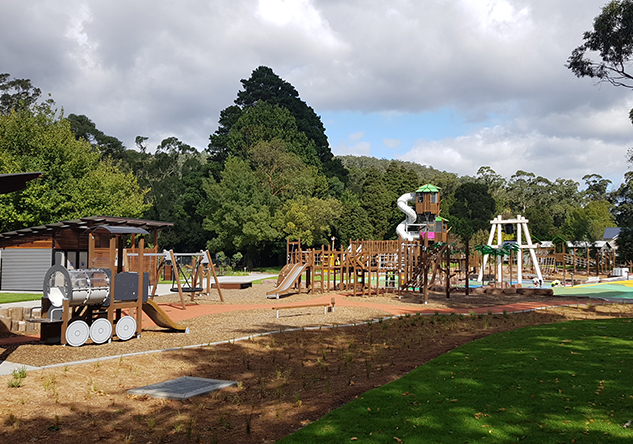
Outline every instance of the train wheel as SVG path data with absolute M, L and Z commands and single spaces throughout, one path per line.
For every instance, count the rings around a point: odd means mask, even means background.
M 113 329 L 112 324 L 105 318 L 98 318 L 91 324 L 90 329 L 90 337 L 92 341 L 96 344 L 101 344 L 107 342 L 111 338 Z
M 66 330 L 65 336 L 67 344 L 68 344 L 74 347 L 77 347 L 85 344 L 89 337 L 90 328 L 86 322 L 82 320 L 75 320 L 69 324 Z
M 116 334 L 119 339 L 125 341 L 131 339 L 136 333 L 137 324 L 135 319 L 131 316 L 123 316 L 116 324 Z

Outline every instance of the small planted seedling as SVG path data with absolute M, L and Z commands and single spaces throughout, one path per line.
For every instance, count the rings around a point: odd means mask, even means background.
M 4 426 L 11 427 L 15 429 L 19 428 L 20 420 L 11 412 L 10 412 L 7 418 L 4 422 Z

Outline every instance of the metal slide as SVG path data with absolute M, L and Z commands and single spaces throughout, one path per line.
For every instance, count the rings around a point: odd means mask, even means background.
M 142 309 L 157 326 L 187 333 L 189 333 L 189 328 L 175 323 L 154 301 L 150 299 L 142 305 Z
M 267 293 L 267 297 L 272 296 L 279 298 L 279 294 L 288 290 L 296 281 L 300 277 L 304 270 L 307 264 L 298 264 L 294 264 L 292 268 L 288 274 L 278 286 L 274 289 L 268 292 Z
M 417 215 L 414 209 L 408 205 L 408 202 L 415 201 L 416 197 L 416 193 L 404 193 L 397 201 L 397 205 L 400 210 L 406 215 L 406 219 L 402 222 L 396 227 L 396 233 L 402 238 L 408 241 L 411 241 L 418 238 L 411 233 L 407 231 L 407 225 L 416 223 Z

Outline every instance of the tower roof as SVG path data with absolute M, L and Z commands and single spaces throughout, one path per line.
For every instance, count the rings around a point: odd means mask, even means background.
M 431 184 L 426 184 L 420 187 L 419 187 L 417 191 L 418 193 L 425 192 L 437 193 L 439 190 L 439 188 Z

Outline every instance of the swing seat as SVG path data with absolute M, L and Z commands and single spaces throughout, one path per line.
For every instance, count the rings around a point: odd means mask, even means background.
M 186 293 L 191 293 L 202 292 L 204 289 L 201 287 L 192 287 L 194 288 L 188 287 L 183 287 L 181 290 Z M 177 292 L 179 291 L 177 287 L 173 287 L 169 290 L 172 292 Z

